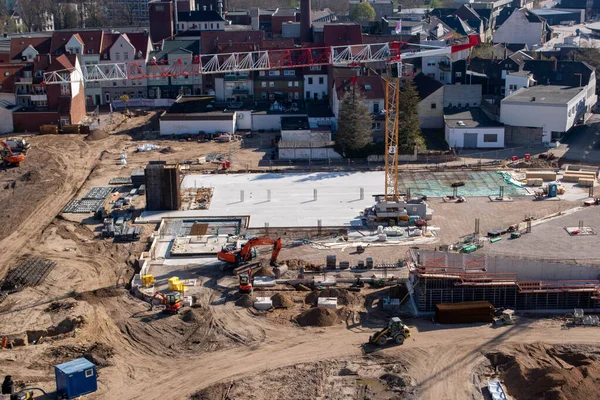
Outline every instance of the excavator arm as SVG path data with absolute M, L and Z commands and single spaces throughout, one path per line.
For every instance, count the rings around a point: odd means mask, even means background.
M 274 241 L 273 250 L 270 263 L 273 267 L 277 265 L 277 260 L 282 247 L 282 240 L 283 239 L 279 238 L 278 239 Z

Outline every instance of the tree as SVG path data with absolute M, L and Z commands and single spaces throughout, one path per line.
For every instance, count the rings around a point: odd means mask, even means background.
M 371 4 L 367 2 L 362 2 L 357 5 L 352 7 L 350 11 L 350 19 L 355 22 L 360 22 L 373 21 L 376 15 L 375 11 Z
M 43 30 L 47 22 L 47 19 L 50 14 L 51 4 L 51 0 L 17 0 L 15 7 L 25 26 L 27 31 L 31 32 Z
M 130 99 L 129 95 L 125 94 L 122 95 L 118 98 L 125 103 L 125 109 L 127 115 L 129 113 L 128 108 L 128 104 L 130 100 Z
M 413 152 L 415 145 L 419 148 L 424 148 L 425 143 L 420 128 L 420 119 L 418 113 L 418 104 L 420 100 L 417 92 L 412 80 L 407 79 L 405 84 L 400 90 L 399 107 L 400 111 L 399 120 L 399 146 L 401 151 L 408 152 Z
M 347 156 L 348 154 L 361 149 L 370 144 L 372 140 L 372 117 L 363 97 L 358 90 L 353 89 L 346 92 L 341 99 L 339 106 L 339 122 L 338 129 L 335 136 L 336 142 L 336 146 L 341 150 L 343 155 Z

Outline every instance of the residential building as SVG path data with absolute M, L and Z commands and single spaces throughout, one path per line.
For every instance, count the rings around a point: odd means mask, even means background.
M 373 117 L 373 142 L 380 142 L 385 140 L 385 116 L 383 112 L 385 108 L 385 90 L 384 81 L 381 76 L 358 76 L 354 77 L 335 77 L 332 87 L 332 110 L 336 119 L 339 119 L 340 105 L 341 99 L 346 93 L 354 91 L 360 92 L 364 98 L 365 105 L 367 106 Z
M 304 83 L 304 100 L 322 100 L 327 97 L 329 85 L 328 84 L 328 70 L 327 66 L 312 66 L 303 69 Z
M 422 129 L 429 129 L 442 128 L 444 124 L 443 102 L 444 100 L 444 84 L 432 78 L 421 73 L 420 73 L 415 76 L 413 80 L 420 99 L 418 106 L 418 112 Z
M 125 33 L 121 34 L 105 33 L 103 37 L 100 65 L 124 62 L 125 63 L 136 63 L 141 71 L 145 71 L 153 47 L 147 31 L 138 33 Z M 92 104 L 98 104 L 98 93 L 90 93 L 91 90 L 96 90 L 98 84 L 101 88 L 101 93 L 100 104 L 104 104 L 113 100 L 118 100 L 121 95 L 128 95 L 130 99 L 148 97 L 147 83 L 147 79 L 118 80 L 95 83 L 90 83 L 86 84 L 86 94 L 89 100 L 93 94 L 93 99 Z
M 28 93 L 30 100 L 29 105 L 21 108 L 13 113 L 14 130 L 20 132 L 37 132 L 41 124 L 56 124 L 60 126 L 80 123 L 86 114 L 84 88 L 82 83 L 75 80 L 69 83 L 59 84 L 40 85 L 44 72 L 61 71 L 71 77 L 81 75 L 81 66 L 78 55 L 73 54 L 65 55 L 63 54 L 57 57 L 52 57 L 52 62 L 48 65 L 49 57 L 34 64 L 31 73 L 31 79 L 27 73 L 24 78 L 31 81 L 32 92 Z M 19 88 L 17 88 L 17 98 L 19 95 Z
M 556 25 L 568 25 L 572 24 L 575 25 L 580 24 L 585 22 L 586 18 L 585 14 L 585 10 L 581 9 L 572 9 L 550 8 L 541 8 L 539 9 L 531 9 L 530 11 L 536 15 L 546 20 L 547 24 L 551 26 Z
M 211 135 L 222 132 L 235 133 L 237 129 L 236 124 L 238 119 L 236 111 L 227 111 L 222 108 L 216 107 L 215 98 L 211 96 L 200 97 L 186 96 L 182 96 L 166 111 L 160 117 L 160 134 L 162 135 L 197 134 L 201 132 Z
M 154 0 L 149 2 L 148 6 L 149 10 L 150 28 L 150 34 L 153 41 L 157 43 L 173 37 L 175 33 L 175 28 L 173 23 L 174 3 L 169 0 Z
M 203 10 L 201 11 L 192 11 L 178 12 L 177 15 L 176 27 L 175 31 L 179 36 L 183 35 L 198 34 L 204 31 L 224 31 L 227 21 L 215 10 Z
M 278 153 L 279 159 L 285 160 L 300 159 L 337 159 L 342 158 L 340 154 L 336 153 L 333 148 L 334 143 L 331 137 L 331 131 L 329 127 L 311 127 L 307 116 L 286 116 L 281 118 L 281 140 L 278 144 Z
M 550 30 L 545 20 L 529 10 L 525 8 L 512 10 L 507 18 L 493 34 L 493 43 L 523 43 L 530 47 L 539 46 L 546 42 L 550 37 Z
M 578 122 L 584 120 L 587 109 L 586 104 L 588 100 L 588 88 L 584 87 L 539 85 L 527 88 L 521 88 L 501 101 L 500 121 L 506 125 L 529 128 L 534 127 L 542 128 L 542 143 L 548 143 L 554 140 L 558 140 Z M 590 98 L 590 102 L 595 96 L 595 92 Z
M 461 148 L 503 148 L 505 129 L 503 125 L 490 119 L 479 107 L 459 108 L 444 108 L 445 139 L 450 147 Z
M 362 31 L 360 25 L 355 23 L 341 23 L 339 24 L 325 24 L 323 28 L 323 44 L 326 46 L 342 46 L 358 44 L 362 44 Z
M 276 101 L 281 105 L 286 104 L 298 104 L 303 103 L 304 81 L 301 68 L 294 69 L 290 69 L 258 71 L 254 73 L 254 97 L 256 101 L 268 102 L 270 104 Z
M 241 72 L 239 73 L 233 73 L 215 77 L 214 80 L 215 92 L 216 100 L 220 102 L 229 102 L 248 103 L 253 99 L 254 91 L 254 86 L 252 76 L 249 72 Z
M 586 21 L 592 18 L 593 11 L 594 5 L 594 0 L 560 0 L 557 8 L 572 10 L 582 10 L 584 13 Z
M 174 99 L 181 95 L 198 95 L 202 93 L 202 75 L 169 76 L 158 78 L 150 78 L 147 80 L 148 92 L 148 97 L 152 99 L 163 98 Z M 200 39 L 193 40 L 175 39 L 173 40 L 163 41 L 161 50 L 151 53 L 149 57 L 153 60 L 160 64 L 173 65 L 180 62 L 183 69 L 191 64 L 196 56 L 200 55 Z

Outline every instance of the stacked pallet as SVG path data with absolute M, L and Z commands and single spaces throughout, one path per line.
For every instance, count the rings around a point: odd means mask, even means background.
M 578 183 L 579 186 L 584 187 L 593 187 L 595 182 L 595 179 L 581 178 L 579 178 Z
M 580 178 L 581 179 L 590 179 L 594 181 L 595 181 L 596 177 L 597 177 L 596 172 L 591 171 L 575 170 L 567 170 L 564 174 L 562 178 L 562 181 L 569 182 L 574 182 L 578 183 Z
M 527 181 L 527 185 L 530 186 L 542 186 L 544 180 L 541 178 L 528 178 Z
M 550 171 L 529 171 L 527 172 L 526 173 L 526 178 L 528 182 L 530 178 L 531 179 L 541 179 L 544 181 L 555 181 L 557 177 L 557 176 L 556 172 Z
M 486 301 L 475 301 L 473 302 L 447 303 L 440 303 L 435 305 L 436 315 L 436 319 L 439 323 L 444 324 L 473 323 L 474 322 L 493 322 L 494 318 L 494 308 L 492 304 Z

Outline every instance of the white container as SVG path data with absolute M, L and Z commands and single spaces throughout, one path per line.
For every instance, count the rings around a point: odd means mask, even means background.
M 264 311 L 268 310 L 272 308 L 272 300 L 268 297 L 257 297 L 257 299 L 254 303 L 254 308 L 258 310 L 262 310 Z
M 256 287 L 272 287 L 276 286 L 276 279 L 271 277 L 254 277 L 254 280 L 253 285 Z
M 335 297 L 319 297 L 318 299 L 317 306 L 320 307 L 328 308 L 333 309 L 337 309 L 337 305 L 338 299 Z

